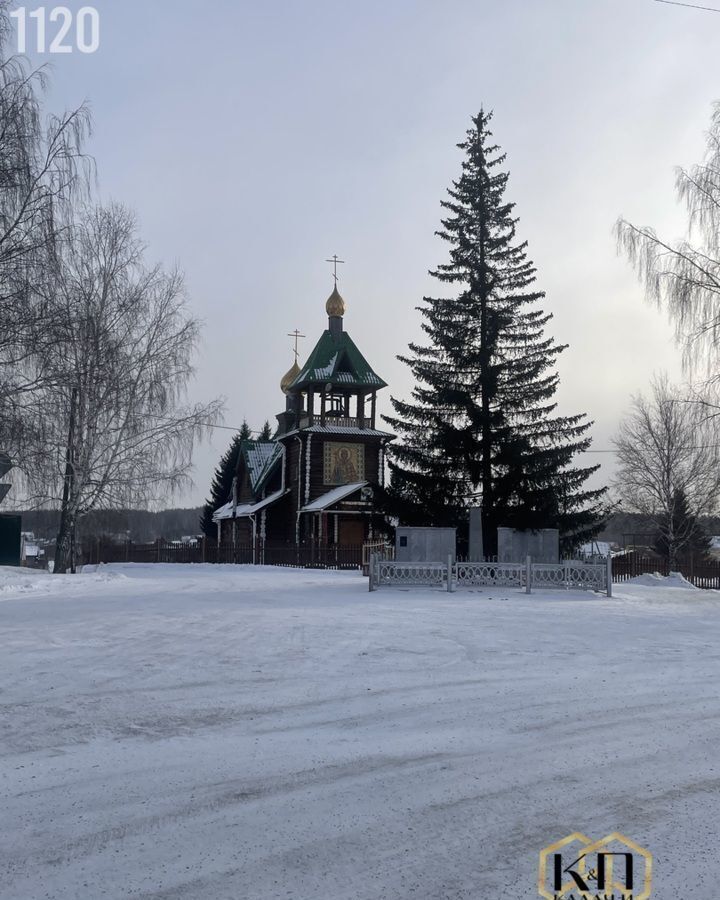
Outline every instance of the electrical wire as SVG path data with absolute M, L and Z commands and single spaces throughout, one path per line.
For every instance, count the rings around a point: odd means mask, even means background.
M 695 9 L 720 13 L 720 8 L 703 6 L 695 4 L 683 2 L 679 0 L 653 0 L 655 2 Z
M 616 449 L 590 449 L 582 451 L 578 451 L 582 454 L 616 454 L 620 451 Z M 699 450 L 720 449 L 720 444 L 712 445 L 700 445 L 683 447 L 678 449 L 689 450 Z M 236 432 L 240 430 L 239 427 L 223 425 L 215 425 L 208 423 L 201 423 L 205 427 L 234 431 Z M 253 430 L 250 434 L 260 434 L 260 432 Z
M 215 424 L 207 422 L 197 424 L 210 429 L 218 429 L 238 432 L 242 429 L 240 426 L 224 425 Z M 711 444 L 709 445 L 691 445 L 679 448 L 683 450 L 699 450 L 720 449 L 720 444 Z M 616 449 L 590 449 L 578 452 L 582 454 L 616 454 L 620 451 Z M 152 418 L 161 421 L 165 421 L 172 422 L 173 420 L 167 417 L 158 416 L 150 414 L 146 414 L 146 418 Z M 262 431 L 254 430 L 250 430 L 250 435 L 259 435 Z

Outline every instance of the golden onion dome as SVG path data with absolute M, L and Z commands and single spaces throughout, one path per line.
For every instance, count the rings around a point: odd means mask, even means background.
M 338 291 L 336 284 L 326 303 L 326 311 L 329 316 L 334 316 L 341 317 L 345 314 L 346 306 L 344 300 Z
M 286 394 L 290 386 L 300 373 L 300 369 L 296 360 L 281 380 L 280 385 L 282 392 Z

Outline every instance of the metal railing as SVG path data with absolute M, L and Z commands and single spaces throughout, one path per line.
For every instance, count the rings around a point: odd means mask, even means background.
M 447 565 L 440 563 L 413 563 L 374 559 L 374 563 L 371 567 L 371 590 L 375 590 L 377 586 L 392 585 L 436 586 L 445 584 L 447 580 Z
M 514 563 L 482 562 L 458 562 L 453 568 L 453 578 L 458 586 L 511 586 L 522 587 L 525 568 L 524 564 Z
M 369 566 L 369 590 L 373 591 L 382 586 L 440 586 L 450 592 L 460 588 L 485 587 L 514 587 L 531 593 L 532 589 L 577 589 L 605 592 L 612 597 L 611 558 L 599 563 L 588 563 L 577 560 L 567 560 L 557 563 L 533 563 L 529 556 L 524 563 L 494 562 L 454 562 L 451 556 L 446 562 L 405 562 L 381 559 L 373 555 Z
M 532 564 L 532 586 L 540 588 L 575 588 L 602 591 L 606 590 L 608 585 L 608 567 L 606 563 L 587 563 L 582 561 L 573 560 L 555 564 L 546 564 L 542 563 Z
M 370 429 L 372 425 L 372 418 L 356 417 L 335 416 L 326 412 L 324 423 L 326 427 L 331 426 L 347 428 L 351 428 Z M 299 424 L 298 428 L 303 429 L 313 425 L 320 425 L 322 420 L 320 414 L 316 414 L 311 417 L 307 415 L 300 418 Z

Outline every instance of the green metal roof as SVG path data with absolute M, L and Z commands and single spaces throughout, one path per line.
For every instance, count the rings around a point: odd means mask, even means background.
M 362 388 L 373 390 L 385 387 L 386 383 L 374 372 L 354 343 L 347 332 L 342 332 L 334 338 L 329 330 L 325 330 L 300 372 L 290 386 L 290 390 L 304 388 L 314 384 L 331 384 L 338 387 L 353 388 Z
M 246 440 L 241 443 L 240 453 L 245 463 L 250 479 L 251 488 L 255 496 L 260 492 L 280 459 L 282 452 L 282 446 L 277 441 L 264 441 Z

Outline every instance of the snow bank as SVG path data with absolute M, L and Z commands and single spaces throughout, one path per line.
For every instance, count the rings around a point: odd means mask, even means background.
M 49 577 L 47 572 L 17 567 L 2 566 L 0 570 L 0 593 L 11 593 L 44 590 L 48 585 Z
M 658 573 L 646 574 L 634 577 L 628 581 L 630 583 L 642 586 L 674 588 L 681 588 L 693 590 L 700 590 L 690 582 L 679 572 L 672 572 L 667 576 L 663 576 Z
M 95 585 L 111 582 L 115 583 L 129 580 L 128 575 L 102 566 L 85 567 L 87 571 L 82 573 L 82 578 L 77 575 L 54 576 L 46 570 L 40 570 L 18 567 L 0 567 L 0 599 L 7 600 L 19 594 L 58 595 L 76 596 L 80 593 L 86 593 Z

